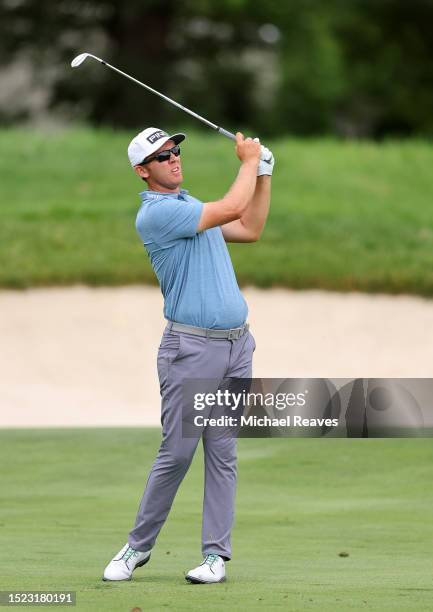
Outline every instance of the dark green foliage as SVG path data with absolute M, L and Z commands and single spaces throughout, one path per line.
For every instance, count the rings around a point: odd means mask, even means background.
M 231 129 L 248 128 L 264 136 L 285 133 L 304 134 L 336 134 L 346 136 L 433 135 L 433 37 L 430 32 L 433 21 L 433 0 L 300 0 L 259 2 L 255 0 L 188 0 L 179 3 L 173 0 L 87 1 L 9 0 L 0 4 L 0 62 L 4 68 L 17 61 L 33 68 L 33 76 L 27 80 L 27 95 L 20 95 L 16 104 L 10 100 L 0 103 L 0 120 L 10 123 L 33 116 L 36 111 L 30 102 L 32 89 L 43 86 L 49 93 L 47 104 L 53 113 L 90 120 L 93 124 L 126 127 L 164 123 L 191 124 L 191 119 L 115 74 L 90 63 L 76 72 L 69 69 L 69 62 L 79 51 L 89 51 L 101 56 L 215 122 Z

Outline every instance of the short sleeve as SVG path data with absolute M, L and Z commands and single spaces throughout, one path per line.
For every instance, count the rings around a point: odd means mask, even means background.
M 146 217 L 148 228 L 155 242 L 162 244 L 176 239 L 193 237 L 197 233 L 197 229 L 203 206 L 202 202 L 197 200 L 189 201 L 167 198 L 154 202 Z

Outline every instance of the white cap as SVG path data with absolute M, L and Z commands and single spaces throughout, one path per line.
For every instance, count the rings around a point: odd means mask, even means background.
M 173 140 L 177 144 L 183 141 L 186 136 L 184 133 L 178 133 L 171 135 L 168 134 L 164 131 L 154 127 L 149 127 L 141 132 L 133 138 L 128 147 L 128 157 L 132 167 L 138 165 L 146 158 L 161 147 L 165 143 L 169 140 Z

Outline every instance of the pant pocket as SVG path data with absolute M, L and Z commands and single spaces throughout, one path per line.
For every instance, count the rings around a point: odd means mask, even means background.
M 251 333 L 250 331 L 249 334 L 250 338 L 252 342 L 253 353 L 255 351 L 256 347 L 256 343 L 254 337 Z
M 158 351 L 157 362 L 157 366 L 161 395 L 166 388 L 170 365 L 177 359 L 178 359 L 181 353 L 182 345 L 181 336 L 176 334 L 164 334 L 161 340 L 161 343 Z

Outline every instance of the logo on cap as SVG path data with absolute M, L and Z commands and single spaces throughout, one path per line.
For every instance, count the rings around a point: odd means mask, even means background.
M 152 144 L 158 140 L 168 135 L 167 133 L 161 130 L 155 132 L 146 138 Z

